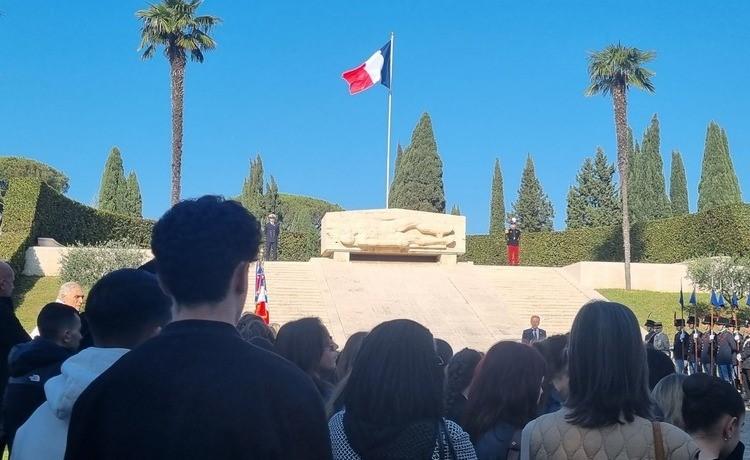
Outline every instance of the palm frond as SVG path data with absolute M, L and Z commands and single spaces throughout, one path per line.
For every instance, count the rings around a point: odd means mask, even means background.
M 591 81 L 585 93 L 588 97 L 597 94 L 608 95 L 614 87 L 619 86 L 626 89 L 632 86 L 646 91 L 653 92 L 655 88 L 651 79 L 656 74 L 642 65 L 654 59 L 656 55 L 654 51 L 643 51 L 636 48 L 626 47 L 618 43 L 617 45 L 611 45 L 600 51 L 589 53 L 588 71 Z

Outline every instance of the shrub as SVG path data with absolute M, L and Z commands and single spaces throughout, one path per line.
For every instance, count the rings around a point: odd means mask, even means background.
M 320 257 L 320 239 L 317 233 L 307 233 L 281 232 L 279 244 L 279 260 L 286 261 L 308 261 L 311 257 Z
M 631 254 L 633 262 L 675 263 L 696 258 L 721 255 L 734 256 L 750 256 L 750 205 L 742 204 L 722 207 L 691 215 L 685 215 L 642 223 L 631 227 Z M 524 265 L 549 266 L 563 266 L 581 261 L 622 261 L 622 235 L 620 226 L 613 226 L 570 230 L 555 232 L 525 233 L 521 240 L 521 260 Z M 506 263 L 506 248 L 503 233 L 496 236 L 486 235 L 471 235 L 467 237 L 467 253 L 461 258 L 480 264 L 501 265 Z
M 146 260 L 147 256 L 142 249 L 126 240 L 113 240 L 90 245 L 74 244 L 61 258 L 61 278 L 63 282 L 75 281 L 85 288 L 89 288 L 104 275 L 118 269 L 125 268 L 137 268 Z

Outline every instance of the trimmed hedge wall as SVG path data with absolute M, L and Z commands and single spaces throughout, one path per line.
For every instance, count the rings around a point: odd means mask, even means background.
M 700 213 L 652 221 L 636 225 L 631 228 L 631 258 L 633 262 L 675 263 L 698 257 L 721 255 L 750 255 L 750 204 L 738 204 L 714 209 Z M 521 240 L 521 261 L 523 265 L 540 266 L 563 266 L 582 261 L 623 261 L 621 226 L 614 226 L 551 232 L 525 233 Z M 505 265 L 507 260 L 504 234 L 495 236 L 485 235 L 471 235 L 467 237 L 467 252 L 461 259 L 489 265 Z
M 95 244 L 111 240 L 126 239 L 139 247 L 149 248 L 154 221 L 150 221 L 97 210 L 74 201 L 60 194 L 47 185 L 32 179 L 15 179 L 10 182 L 5 198 L 5 203 L 0 240 L 0 259 L 8 261 L 18 273 L 23 269 L 25 250 L 30 246 L 35 245 L 37 237 L 50 237 L 65 245 L 74 243 Z M 320 244 L 318 235 L 282 232 L 279 247 L 281 260 L 296 261 L 306 261 L 313 257 L 319 256 Z
M 150 239 L 153 222 L 97 210 L 69 199 L 47 185 L 32 179 L 15 179 L 10 182 L 6 196 L 0 241 L 0 259 L 8 259 L 16 271 L 22 270 L 25 248 L 35 244 L 38 237 L 51 237 L 63 244 L 75 243 L 92 244 L 114 239 L 127 239 L 140 247 L 148 247 Z

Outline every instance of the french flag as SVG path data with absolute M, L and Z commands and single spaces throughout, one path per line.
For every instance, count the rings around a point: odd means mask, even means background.
M 379 83 L 390 89 L 391 85 L 391 76 L 390 72 L 391 64 L 391 42 L 389 41 L 361 65 L 342 74 L 342 78 L 349 84 L 349 90 L 351 95 L 357 94 L 370 88 Z

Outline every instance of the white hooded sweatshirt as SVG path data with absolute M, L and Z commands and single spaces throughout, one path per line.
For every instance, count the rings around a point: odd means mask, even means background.
M 84 350 L 66 360 L 61 367 L 61 375 L 52 378 L 45 384 L 44 388 L 47 399 L 18 430 L 13 445 L 11 460 L 63 460 L 66 448 L 68 427 L 73 406 L 82 392 L 101 374 L 130 350 L 121 348 L 102 348 L 92 347 Z

